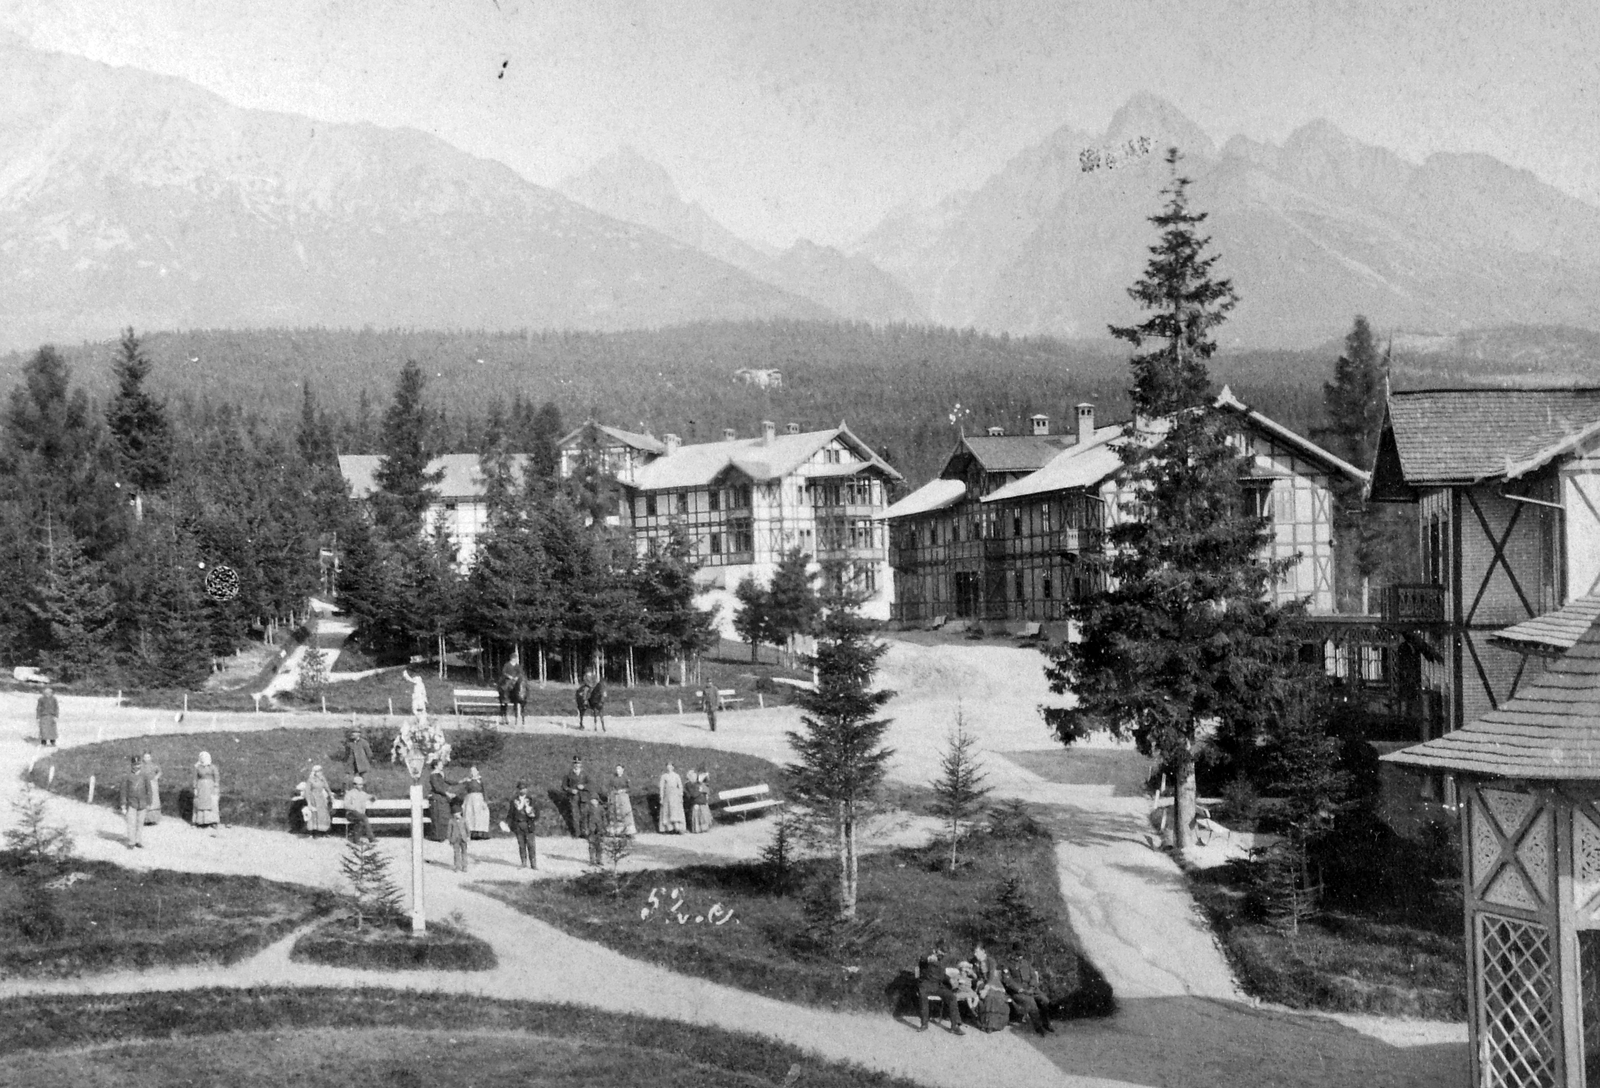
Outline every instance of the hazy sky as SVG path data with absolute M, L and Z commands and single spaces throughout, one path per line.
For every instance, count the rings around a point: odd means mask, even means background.
M 535 182 L 552 184 L 626 142 L 667 167 L 683 192 L 739 234 L 780 244 L 799 236 L 847 245 L 894 207 L 978 185 L 1017 151 L 1063 125 L 1099 132 L 1120 104 L 1140 89 L 1168 98 L 1220 142 L 1235 133 L 1276 141 L 1316 116 L 1416 161 L 1435 150 L 1491 153 L 1593 203 L 1600 203 L 1600 0 L 1253 0 L 1051 0 L 1043 2 L 824 0 L 545 2 L 526 0 L 0 0 L 0 25 L 45 48 L 182 76 L 245 106 L 424 129 L 469 152 L 502 160 Z

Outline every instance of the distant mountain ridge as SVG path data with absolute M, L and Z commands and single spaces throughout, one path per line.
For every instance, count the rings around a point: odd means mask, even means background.
M 0 34 L 0 311 L 0 336 L 6 346 L 107 336 L 119 327 L 394 326 L 623 329 L 703 320 L 831 317 L 832 311 L 652 230 L 606 218 L 491 161 L 475 158 L 419 131 L 316 122 L 306 117 L 240 109 L 182 80 L 36 51 Z
M 740 239 L 697 205 L 683 200 L 667 170 L 626 145 L 579 173 L 560 182 L 559 190 L 580 203 L 607 216 L 645 226 L 739 268 L 776 287 L 812 301 L 845 318 L 880 323 L 926 321 L 927 315 L 908 289 L 865 257 L 802 240 L 781 253 Z
M 1600 211 L 1488 156 L 1434 154 L 1419 166 L 1349 137 L 1324 120 L 1306 124 L 1279 146 L 1233 137 L 1221 149 L 1174 106 L 1152 95 L 1137 95 L 1096 135 L 1064 128 L 1019 154 L 979 190 L 952 195 L 933 209 L 894 214 L 865 238 L 858 250 L 908 285 L 935 322 L 1022 334 L 1100 337 L 1109 323 L 1127 323 L 1136 313 L 1124 290 L 1140 275 L 1153 232 L 1145 218 L 1157 209 L 1169 177 L 1161 155 L 1169 145 L 1182 149 L 1194 209 L 1207 212 L 1220 274 L 1231 277 L 1242 300 L 1220 334 L 1230 346 L 1310 346 L 1342 332 L 1355 313 L 1365 313 L 1380 327 L 1408 326 L 1454 332 L 1474 326 L 1512 324 L 1600 327 Z

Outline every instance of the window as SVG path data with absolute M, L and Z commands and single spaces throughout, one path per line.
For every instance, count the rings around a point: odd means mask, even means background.
M 1012 537 L 1019 538 L 1023 536 L 1023 519 L 1021 511 L 1013 512 L 1012 521 Z
M 1024 573 L 1020 570 L 1016 570 L 1013 575 L 1013 581 L 1014 599 L 1018 601 L 1024 600 L 1025 592 Z
M 868 594 L 876 594 L 878 586 L 877 573 L 875 566 L 868 564 L 858 569 L 857 580 L 859 589 Z
M 1052 515 L 1054 503 L 1046 503 L 1042 508 L 1042 531 L 1047 534 L 1053 531 L 1053 520 Z
M 1245 481 L 1243 487 L 1247 511 L 1250 516 L 1264 519 L 1270 524 L 1273 520 L 1272 481 Z
M 730 509 L 748 509 L 751 505 L 751 487 L 747 483 L 730 489 Z
M 841 450 L 831 447 L 824 450 L 824 462 L 828 464 L 837 464 L 841 463 Z
M 713 512 L 718 512 L 721 508 L 721 491 L 717 489 L 713 489 L 708 492 L 709 510 Z
M 687 491 L 681 491 L 676 494 L 676 509 L 678 514 L 687 514 L 689 511 L 689 496 Z
M 644 516 L 649 517 L 653 517 L 657 516 L 657 496 L 653 494 L 645 495 L 644 502 Z
M 714 556 L 721 555 L 722 551 L 722 534 L 718 532 L 712 532 L 709 537 L 709 553 Z
M 752 524 L 748 519 L 732 522 L 730 535 L 731 541 L 731 550 L 736 553 L 749 553 L 753 551 L 753 535 Z
M 1049 600 L 1053 599 L 1053 583 L 1052 578 L 1048 573 L 1042 577 L 1042 595 L 1044 600 Z
M 1433 585 L 1444 585 L 1444 548 L 1442 527 L 1440 517 L 1436 514 L 1430 518 L 1427 531 L 1426 554 L 1427 576 L 1429 583 Z

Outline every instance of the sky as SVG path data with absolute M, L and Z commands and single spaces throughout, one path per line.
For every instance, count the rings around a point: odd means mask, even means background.
M 625 144 L 665 166 L 683 194 L 744 238 L 785 246 L 798 237 L 848 247 L 896 207 L 930 204 L 954 191 L 979 186 L 1019 151 L 1062 126 L 1099 133 L 1120 104 L 1141 90 L 1167 98 L 1220 143 L 1235 133 L 1275 142 L 1317 117 L 1416 162 L 1435 151 L 1487 152 L 1591 203 L 1600 204 L 1600 9 L 1595 0 L 1047 0 L 920 2 L 916 0 L 702 0 L 682 3 L 633 0 L 0 0 L 0 26 L 43 48 L 187 78 L 241 106 L 423 129 L 466 151 L 502 161 L 535 183 L 551 185 Z

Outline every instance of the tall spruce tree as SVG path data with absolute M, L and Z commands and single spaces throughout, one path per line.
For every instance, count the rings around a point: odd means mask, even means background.
M 1189 209 L 1186 178 L 1177 175 L 1177 151 L 1167 157 L 1174 174 L 1163 210 L 1150 220 L 1161 232 L 1143 277 L 1128 293 L 1152 314 L 1145 322 L 1111 331 L 1141 350 L 1132 357 L 1132 398 L 1138 416 L 1122 437 L 1124 516 L 1110 531 L 1107 587 L 1078 601 L 1071 610 L 1082 638 L 1049 645 L 1046 672 L 1052 691 L 1077 695 L 1076 707 L 1046 711 L 1047 719 L 1065 744 L 1098 727 L 1129 735 L 1174 778 L 1178 846 L 1187 846 L 1194 816 L 1196 751 L 1202 736 L 1215 728 L 1224 747 L 1246 751 L 1265 715 L 1258 694 L 1293 652 L 1281 611 L 1265 598 L 1286 565 L 1259 559 L 1268 535 L 1267 523 L 1248 508 L 1240 480 L 1249 463 L 1230 445 L 1230 419 L 1210 404 L 1207 360 L 1216 348 L 1211 336 L 1236 300 L 1229 281 L 1212 277 L 1216 256 L 1205 253 L 1210 240 L 1197 234 L 1206 217 Z
M 782 555 L 770 581 L 767 598 L 768 635 L 775 642 L 782 642 L 793 652 L 795 638 L 813 633 L 822 606 L 816 588 L 816 576 L 811 569 L 811 556 L 797 547 L 789 550 Z
M 435 423 L 425 401 L 425 378 L 419 366 L 409 359 L 398 376 L 393 402 L 385 412 L 379 444 L 382 453 L 374 475 L 376 487 L 372 499 L 375 521 L 392 543 L 421 535 L 425 513 L 435 495 L 434 489 L 442 478 L 442 470 L 428 471 L 435 454 L 433 443 Z
M 1358 315 L 1345 339 L 1344 350 L 1336 362 L 1333 381 L 1323 384 L 1323 400 L 1326 423 L 1312 430 L 1313 437 L 1338 456 L 1360 469 L 1370 470 L 1375 462 L 1377 444 L 1383 421 L 1390 360 L 1381 353 L 1366 317 Z M 1335 506 L 1335 535 L 1340 544 L 1341 567 L 1350 562 L 1359 578 L 1368 578 L 1384 565 L 1386 536 L 1391 535 L 1389 521 L 1363 503 L 1363 484 L 1336 474 L 1333 483 Z
M 172 473 L 172 435 L 165 405 L 149 393 L 144 384 L 152 366 L 133 330 L 130 326 L 123 332 L 113 367 L 117 388 L 107 408 L 106 421 L 114 444 L 118 474 L 136 498 L 159 493 L 166 488 Z
M 817 690 L 798 693 L 803 731 L 786 734 L 797 761 L 784 768 L 790 791 L 827 829 L 837 864 L 836 898 L 839 918 L 852 919 L 856 916 L 860 824 L 877 799 L 893 750 L 882 745 L 891 720 L 875 717 L 896 693 L 872 687 L 880 660 L 888 647 L 871 639 L 869 625 L 853 608 L 842 605 L 830 608 L 823 616 L 812 663 L 817 675 Z
M 49 646 L 40 653 L 41 664 L 67 682 L 94 675 L 110 662 L 115 607 L 102 564 L 86 557 L 71 532 L 61 526 L 50 530 L 46 566 L 35 609 L 48 630 Z

